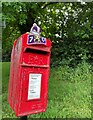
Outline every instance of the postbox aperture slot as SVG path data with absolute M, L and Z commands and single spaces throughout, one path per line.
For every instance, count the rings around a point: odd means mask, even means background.
M 35 53 L 40 54 L 44 54 L 45 55 L 50 53 L 47 51 L 39 50 L 28 48 L 26 48 L 25 51 L 25 53 Z

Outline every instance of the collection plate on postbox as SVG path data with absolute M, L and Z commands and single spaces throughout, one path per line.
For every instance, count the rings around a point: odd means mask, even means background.
M 35 35 L 31 34 L 33 35 L 28 35 L 27 45 L 28 43 L 28 45 L 35 44 L 45 44 L 46 46 L 46 38 L 42 37 L 38 36 L 40 35 Z
M 8 100 L 9 104 L 14 111 L 17 117 L 18 116 L 23 116 L 36 113 L 43 112 L 45 111 L 47 107 L 48 97 L 48 82 L 50 70 L 50 64 L 51 46 L 51 41 L 48 39 L 40 36 L 40 28 L 35 24 L 34 23 L 31 29 L 29 34 L 26 33 L 22 35 L 16 40 L 15 39 L 11 55 L 11 59 L 10 74 L 8 92 Z M 16 44 L 19 43 L 21 44 Z
M 41 80 L 42 74 L 32 74 L 34 73 L 31 74 L 30 72 L 29 77 L 29 81 L 28 94 L 28 100 L 39 99 L 40 99 L 41 85 Z

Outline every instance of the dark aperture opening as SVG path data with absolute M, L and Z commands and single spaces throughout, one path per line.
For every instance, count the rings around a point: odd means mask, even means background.
M 47 51 L 39 50 L 28 48 L 26 48 L 25 51 L 25 53 L 30 53 L 41 54 L 45 54 L 46 55 L 50 53 Z

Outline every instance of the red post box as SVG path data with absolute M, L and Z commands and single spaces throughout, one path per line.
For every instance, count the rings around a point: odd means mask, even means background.
M 24 34 L 16 40 L 15 39 L 11 55 L 11 60 L 10 75 L 8 91 L 8 101 L 11 107 L 14 111 L 16 114 L 16 116 L 23 116 L 36 113 L 43 112 L 46 110 L 48 98 L 48 82 L 50 70 L 50 63 L 51 45 L 51 41 L 45 38 L 41 37 L 37 34 L 35 34 L 34 31 L 36 28 L 32 30 L 33 33 L 27 33 Z M 37 33 L 39 32 L 35 31 Z M 35 27 L 37 26 L 33 26 Z

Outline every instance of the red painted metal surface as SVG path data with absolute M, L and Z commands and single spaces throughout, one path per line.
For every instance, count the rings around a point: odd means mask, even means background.
M 27 44 L 28 34 L 26 33 L 21 36 L 21 37 L 16 40 L 15 40 L 12 51 L 11 56 L 11 60 L 10 75 L 8 91 L 8 101 L 11 107 L 14 111 L 17 117 L 18 116 L 23 116 L 36 113 L 43 112 L 46 110 L 48 98 L 48 82 L 50 70 L 50 63 L 51 45 L 51 41 L 47 39 L 46 40 L 46 45 L 42 44 L 33 44 L 29 45 Z M 37 83 L 31 83 L 33 86 L 38 88 L 33 88 L 33 90 L 37 90 L 40 87 L 39 92 L 37 91 L 37 94 L 41 94 L 39 98 L 35 98 L 33 97 L 35 93 L 34 93 L 35 91 L 32 93 L 33 95 L 31 99 L 28 99 L 28 91 L 32 90 L 32 87 L 30 90 L 29 86 L 30 82 L 32 82 L 33 79 L 41 79 L 39 82 L 40 86 L 36 86 L 35 85 Z M 39 78 L 33 78 L 33 75 L 38 76 Z M 42 77 L 40 78 L 40 75 Z M 30 92 L 29 94 L 31 95 Z M 29 97 L 31 97 L 30 95 Z M 31 85 L 30 86 L 31 88 Z

